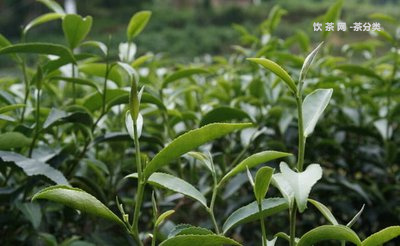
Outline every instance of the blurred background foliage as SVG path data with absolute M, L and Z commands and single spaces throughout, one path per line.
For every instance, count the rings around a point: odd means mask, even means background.
M 305 31 L 313 41 L 319 34 L 313 31 L 312 23 L 315 18 L 323 14 L 334 1 L 307 0 L 302 1 L 290 0 L 284 1 L 224 0 L 80 0 L 76 1 L 78 13 L 82 15 L 92 15 L 95 21 L 89 38 L 105 42 L 111 33 L 113 45 L 120 43 L 125 37 L 124 32 L 125 24 L 134 12 L 143 9 L 147 9 L 153 12 L 152 20 L 144 33 L 137 39 L 139 55 L 149 50 L 156 53 L 162 52 L 175 59 L 186 61 L 204 54 L 226 54 L 231 51 L 231 46 L 237 43 L 240 33 L 231 26 L 235 24 L 240 24 L 251 30 L 268 17 L 270 9 L 277 4 L 287 11 L 275 34 L 281 38 L 287 38 L 300 29 Z M 21 27 L 25 25 L 35 17 L 46 12 L 46 8 L 39 4 L 35 4 L 35 0 L 1 0 L 0 5 L 0 32 L 15 42 L 21 33 Z M 400 13 L 398 6 L 400 1 L 396 0 L 375 0 L 359 1 L 346 1 L 342 13 L 342 19 L 349 25 L 356 21 L 363 22 L 368 20 L 367 16 L 379 9 L 380 13 L 387 14 L 399 19 Z M 29 35 L 28 40 L 48 40 L 64 43 L 59 21 L 40 27 Z M 368 36 L 368 32 L 362 32 L 355 35 L 348 31 L 343 33 L 334 32 L 331 38 L 338 46 L 352 41 L 362 41 Z M 61 5 L 65 1 L 58 1 Z

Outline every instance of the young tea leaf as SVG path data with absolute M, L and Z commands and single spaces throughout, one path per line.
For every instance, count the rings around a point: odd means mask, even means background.
M 361 215 L 364 210 L 365 206 L 365 204 L 363 204 L 362 208 L 360 210 L 346 225 L 346 226 L 350 228 L 360 217 Z
M 362 242 L 362 246 L 377 246 L 382 245 L 387 242 L 399 236 L 400 236 L 400 226 L 392 226 L 384 229 L 371 235 Z
M 125 125 L 127 130 L 129 134 L 133 140 L 135 139 L 133 121 L 131 115 L 129 110 L 128 110 L 125 115 Z M 142 132 L 143 126 L 143 118 L 141 114 L 139 112 L 138 117 L 136 122 L 137 128 L 138 138 L 140 138 Z
M 121 219 L 116 215 L 108 208 L 96 198 L 83 190 L 66 186 L 58 185 L 60 186 L 52 186 L 44 189 L 35 194 L 32 198 L 32 202 L 39 199 L 44 199 L 63 204 L 64 205 L 81 211 L 87 213 L 107 219 L 117 223 L 117 224 L 124 225 Z
M 304 126 L 303 124 L 304 133 L 304 137 L 307 137 L 313 132 L 318 120 L 327 106 L 329 102 L 332 95 L 333 91 L 332 89 L 317 89 L 305 97 L 302 107 L 303 107 L 303 118 Z
M 144 170 L 144 177 L 148 178 L 153 173 L 158 170 L 162 167 L 169 164 L 173 160 L 190 151 L 210 141 L 228 134 L 236 130 L 240 130 L 252 126 L 252 123 L 240 123 L 236 124 L 220 123 L 214 123 L 205 126 L 201 128 L 190 131 L 182 135 L 175 139 L 168 145 L 157 154 L 147 165 Z
M 176 210 L 169 210 L 165 212 L 160 215 L 157 219 L 154 226 L 155 227 L 157 228 L 160 224 L 164 222 L 165 219 L 172 215 L 175 211 Z
M 345 226 L 341 225 L 324 225 L 313 229 L 303 235 L 298 242 L 297 246 L 308 246 L 316 244 L 318 242 L 328 240 L 335 240 L 346 241 L 351 242 L 356 245 L 361 245 L 361 241 L 355 232 L 349 228 Z
M 286 71 L 280 66 L 276 63 L 270 60 L 263 58 L 248 58 L 246 59 L 250 61 L 258 64 L 269 70 L 275 74 L 283 80 L 287 85 L 292 92 L 295 93 L 297 92 L 297 88 L 294 81 Z
M 65 14 L 65 12 L 64 10 L 56 1 L 52 0 L 38 0 L 36 1 L 40 2 L 56 13 L 61 14 Z
M 189 77 L 196 74 L 201 74 L 208 73 L 209 71 L 203 68 L 186 68 L 179 70 L 167 76 L 164 81 L 162 87 L 165 88 L 167 84 L 183 78 Z
M 299 173 L 294 171 L 290 169 L 286 163 L 282 162 L 281 161 L 280 166 L 281 173 L 273 174 L 273 185 L 277 187 L 285 197 L 288 201 L 291 207 L 293 203 L 293 199 L 295 199 L 299 210 L 299 212 L 303 212 L 307 206 L 307 200 L 312 187 L 318 180 L 322 178 L 322 169 L 319 164 L 312 164 L 307 167 L 305 171 Z
M 130 41 L 138 35 L 140 34 L 147 24 L 151 16 L 151 12 L 149 11 L 139 11 L 141 12 L 137 12 L 130 20 L 127 30 L 127 39 Z
M 92 17 L 90 16 L 83 18 L 79 15 L 73 14 L 67 14 L 63 19 L 62 24 L 62 28 L 65 36 L 71 49 L 73 49 L 77 47 L 81 42 L 81 41 L 85 39 L 91 28 L 92 24 Z
M 255 182 L 254 187 L 254 191 L 256 199 L 259 203 L 264 199 L 268 190 L 274 170 L 273 168 L 266 166 L 259 169 L 256 174 Z
M 333 225 L 337 225 L 339 224 L 336 219 L 328 208 L 323 204 L 317 201 L 312 199 L 308 199 L 309 202 L 315 206 L 328 221 Z
M 25 34 L 32 28 L 39 25 L 55 20 L 60 19 L 64 16 L 64 14 L 56 13 L 47 13 L 36 18 L 27 24 L 24 29 L 23 32 Z
M 192 198 L 198 201 L 207 209 L 207 203 L 206 199 L 203 194 L 190 184 L 184 180 L 181 179 L 169 174 L 164 173 L 154 172 L 149 178 L 147 182 L 152 185 L 157 187 L 161 187 L 184 195 Z M 137 173 L 135 173 L 125 177 L 129 178 L 138 178 Z
M 250 168 L 254 167 L 260 164 L 264 163 L 280 158 L 289 156 L 292 154 L 288 153 L 275 151 L 264 151 L 252 155 L 248 157 L 242 161 L 236 166 L 233 168 L 221 179 L 220 184 L 224 183 L 225 182 L 230 178 L 241 172 L 246 170 L 247 167 Z
M 234 211 L 226 220 L 223 226 L 223 232 L 224 234 L 229 230 L 235 226 L 241 224 L 246 223 L 260 219 L 260 213 L 257 201 L 251 203 Z M 262 201 L 262 217 L 267 217 L 287 209 L 288 205 L 284 198 L 269 198 Z
M 306 58 L 303 64 L 300 74 L 300 80 L 301 84 L 302 82 L 305 78 L 309 69 L 309 68 L 313 62 L 314 59 L 318 53 L 323 44 L 323 42 L 321 42 Z

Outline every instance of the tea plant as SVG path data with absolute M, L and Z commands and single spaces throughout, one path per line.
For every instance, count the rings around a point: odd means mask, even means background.
M 285 11 L 277 5 L 272 9 L 268 19 L 253 33 L 238 25 L 233 26 L 241 33 L 242 46 L 234 46 L 235 53 L 229 59 L 218 57 L 191 65 L 168 67 L 169 60 L 150 53 L 137 57 L 135 39 L 145 28 L 151 17 L 151 11 L 142 11 L 133 15 L 126 29 L 126 41 L 119 44 L 117 56 L 113 53 L 112 37 L 105 43 L 91 39 L 92 17 L 68 14 L 55 1 L 39 0 L 52 11 L 34 19 L 23 28 L 21 42 L 13 44 L 0 34 L 0 55 L 6 56 L 19 67 L 21 78 L 2 78 L 0 97 L 5 106 L 0 107 L 0 163 L 1 181 L 6 188 L 0 197 L 10 203 L 0 207 L 9 226 L 2 226 L 2 236 L 8 234 L 22 242 L 45 242 L 50 245 L 69 245 L 86 240 L 101 244 L 168 245 L 273 245 L 281 243 L 292 245 L 314 245 L 327 240 L 358 245 L 381 245 L 400 235 L 400 226 L 391 226 L 367 237 L 363 218 L 371 215 L 371 206 L 362 207 L 356 214 L 352 203 L 346 202 L 347 213 L 343 216 L 343 205 L 333 199 L 340 197 L 363 199 L 369 204 L 391 199 L 391 190 L 396 191 L 397 163 L 395 146 L 398 140 L 395 136 L 398 104 L 395 94 L 398 82 L 398 38 L 386 32 L 377 33 L 392 44 L 393 49 L 376 63 L 371 61 L 363 65 L 341 64 L 343 59 L 329 55 L 331 51 L 321 43 L 305 59 L 288 51 L 296 46 L 304 53 L 309 50 L 310 40 L 301 30 L 284 41 L 273 35 Z M 390 174 L 382 182 L 389 190 L 376 191 L 377 187 L 353 183 L 339 176 L 340 172 L 360 172 L 364 160 L 370 166 L 376 156 L 370 151 L 367 158 L 360 156 L 353 167 L 342 162 L 357 160 L 359 155 L 334 155 L 323 148 L 338 149 L 344 153 L 358 145 L 369 148 L 368 143 L 376 144 L 374 133 L 363 134 L 375 128 L 381 135 L 384 157 L 379 153 L 375 170 L 381 169 Z M 29 42 L 29 34 L 35 27 L 51 21 L 60 21 L 66 44 Z M 357 51 L 373 53 L 375 45 L 353 45 L 344 51 L 349 61 Z M 338 1 L 321 18 L 333 22 L 339 18 L 343 1 Z M 373 174 L 362 178 L 371 183 L 381 185 Z M 89 217 L 64 209 L 61 205 L 93 215 Z M 390 17 L 376 14 L 370 17 L 384 19 L 397 25 Z M 308 214 L 307 205 L 312 204 L 319 213 Z M 251 230 L 249 238 L 241 238 L 240 230 Z M 396 204 L 393 198 L 392 218 L 396 221 Z M 357 190 L 357 197 L 340 191 Z M 342 134 L 359 136 L 345 141 Z M 113 239 L 104 239 L 104 235 L 118 235 Z M 319 70 L 310 67 L 316 59 Z M 108 225 L 95 216 L 115 223 Z M 366 67 L 372 64 L 376 66 L 376 72 Z M 370 108 L 364 105 L 373 105 L 374 100 L 380 105 Z M 321 39 L 327 40 L 329 33 L 324 32 Z M 297 151 L 297 159 L 291 155 L 292 149 Z M 245 184 L 248 179 L 251 185 L 252 193 Z M 331 206 L 337 217 L 321 201 Z M 379 166 L 381 162 L 388 163 L 388 168 Z M 374 95 L 381 95 L 385 100 L 375 99 Z M 259 70 L 255 64 L 260 65 L 267 70 Z M 279 172 L 274 172 L 280 159 Z M 254 232 L 252 221 L 259 229 Z M 287 66 L 287 72 L 277 63 Z M 382 90 L 375 82 L 384 84 Z M 316 192 L 309 198 L 314 186 Z M 319 226 L 324 220 L 329 224 Z M 276 189 L 268 189 L 271 183 Z M 324 54 L 317 60 L 318 53 Z

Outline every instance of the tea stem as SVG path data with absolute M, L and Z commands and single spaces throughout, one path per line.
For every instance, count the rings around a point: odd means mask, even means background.
M 293 206 L 290 212 L 290 246 L 294 246 L 296 245 L 295 240 L 296 222 L 297 206 L 295 202 L 294 202 Z
M 33 139 L 30 146 L 29 153 L 29 157 L 32 157 L 33 150 L 37 139 L 39 136 L 39 129 L 40 111 L 40 96 L 41 90 L 39 89 L 37 89 L 36 102 L 36 106 L 35 123 L 35 131 Z
M 209 213 L 211 218 L 217 234 L 220 234 L 219 226 L 218 225 L 215 218 L 214 211 L 215 202 L 219 187 L 215 182 L 213 190 L 212 197 L 210 204 L 210 207 L 208 209 L 208 213 Z
M 267 245 L 266 243 L 267 239 L 266 234 L 266 230 L 264 220 L 264 218 L 262 214 L 262 201 L 258 203 L 259 212 L 260 218 L 260 222 L 262 234 L 262 246 L 266 246 Z
M 140 153 L 139 139 L 138 135 L 137 126 L 136 122 L 133 123 L 134 134 L 134 138 L 136 154 L 136 163 L 138 175 L 138 186 L 135 200 L 134 217 L 133 216 L 132 230 L 135 239 L 139 245 L 143 245 L 139 237 L 138 225 L 141 206 L 143 201 L 144 190 L 145 186 L 145 181 L 143 177 L 142 170 L 141 158 Z

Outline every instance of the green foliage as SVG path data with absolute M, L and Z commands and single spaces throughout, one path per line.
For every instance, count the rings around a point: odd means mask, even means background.
M 144 50 L 138 37 L 150 21 L 151 11 L 141 11 L 131 17 L 124 42 L 116 45 L 114 38 L 104 43 L 91 38 L 92 18 L 66 14 L 57 1 L 41 0 L 52 12 L 41 15 L 25 25 L 20 42 L 16 45 L 0 34 L 0 55 L 16 67 L 12 73 L 0 73 L 0 203 L 1 219 L 7 226 L 0 229 L 6 245 L 17 245 L 29 242 L 35 245 L 132 245 L 176 245 L 255 245 L 272 246 L 284 239 L 291 246 L 313 245 L 329 240 L 362 245 L 396 244 L 400 233 L 398 226 L 389 227 L 374 234 L 371 228 L 382 228 L 384 224 L 398 224 L 399 216 L 398 180 L 399 108 L 399 59 L 396 29 L 399 23 L 389 16 L 374 13 L 371 18 L 381 20 L 392 27 L 376 33 L 373 39 L 346 45 L 339 50 L 323 31 L 324 47 L 321 43 L 312 50 L 314 36 L 308 36 L 306 31 L 286 34 L 285 40 L 277 36 L 281 20 L 285 22 L 289 12 L 279 6 L 272 8 L 266 20 L 257 27 L 249 29 L 244 25 L 234 25 L 240 36 L 240 43 L 234 46 L 229 56 L 204 56 L 185 64 L 178 64 L 167 56 L 155 53 L 135 54 Z M 29 42 L 39 27 L 61 18 L 62 22 L 52 22 L 64 31 L 67 46 L 55 43 Z M 345 5 L 344 1 L 337 1 L 319 20 L 336 21 Z M 83 216 L 63 206 L 93 215 Z M 358 235 L 371 235 L 362 242 Z M 305 211 L 309 202 L 315 209 Z M 251 63 L 261 65 L 268 72 Z M 274 173 L 278 165 L 281 172 Z

